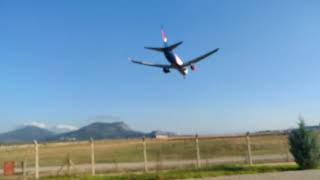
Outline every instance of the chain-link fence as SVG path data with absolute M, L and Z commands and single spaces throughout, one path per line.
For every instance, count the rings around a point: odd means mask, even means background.
M 76 142 L 56 142 L 20 145 L 4 145 L 0 146 L 0 163 L 3 164 L 7 161 L 15 161 L 15 174 L 18 176 L 33 177 L 49 175 L 66 174 L 76 173 L 77 174 L 90 174 L 111 172 L 132 171 L 155 171 L 172 168 L 180 168 L 191 167 L 198 168 L 208 166 L 215 164 L 240 163 L 252 164 L 274 162 L 284 162 L 293 161 L 288 149 L 287 135 L 282 134 L 276 135 L 248 135 L 209 137 L 199 137 L 195 136 L 183 137 L 171 137 L 164 139 L 147 139 L 143 140 L 139 139 L 115 140 L 82 141 Z M 3 169 L 0 172 L 3 176 Z

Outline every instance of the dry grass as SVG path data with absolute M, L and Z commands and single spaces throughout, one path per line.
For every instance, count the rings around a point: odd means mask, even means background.
M 178 179 L 197 178 L 212 177 L 233 175 L 246 174 L 254 174 L 259 173 L 274 172 L 293 171 L 297 170 L 297 165 L 287 165 L 283 164 L 285 165 L 259 166 L 233 165 L 226 165 L 212 166 L 204 168 L 196 169 L 185 169 L 165 171 L 158 172 L 144 173 L 127 173 L 115 175 L 95 176 L 96 177 L 90 176 L 54 176 L 43 178 L 49 180 L 124 180 L 128 179 L 141 180 L 165 180 Z
M 96 163 L 139 162 L 143 161 L 142 141 L 139 139 L 134 139 L 130 140 L 111 140 L 95 141 L 95 147 Z M 75 164 L 79 164 L 90 163 L 90 143 L 83 141 L 85 142 L 65 143 L 50 143 L 40 144 L 39 148 L 40 156 L 40 165 L 44 166 L 61 165 L 66 158 L 68 153 Z M 193 139 L 159 140 L 151 139 L 147 141 L 148 160 L 153 161 L 176 160 L 186 160 L 195 159 L 195 143 Z M 211 138 L 200 139 L 199 143 L 200 147 L 200 151 L 202 159 L 207 159 L 221 157 L 245 156 L 247 152 L 246 138 L 242 137 L 235 137 L 233 138 Z M 255 136 L 251 137 L 252 147 L 252 152 L 254 155 L 269 154 L 285 154 L 288 150 L 287 139 L 287 135 L 270 135 L 268 136 Z M 26 159 L 29 167 L 34 164 L 33 144 L 30 145 L 18 146 L 12 148 L 5 146 L 0 147 L 0 165 L 6 160 L 15 160 L 16 162 L 20 162 Z

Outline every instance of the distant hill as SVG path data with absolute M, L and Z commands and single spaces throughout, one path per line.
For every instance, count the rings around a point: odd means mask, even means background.
M 95 139 L 109 139 L 130 138 L 136 138 L 145 136 L 146 134 L 142 132 L 132 130 L 123 122 L 117 122 L 107 123 L 101 122 L 97 122 L 83 127 L 78 130 L 66 133 L 60 134 L 54 137 L 52 137 L 48 139 L 55 140 L 87 140 L 91 138 L 91 137 Z
M 123 122 L 113 122 L 109 123 L 101 122 L 96 122 L 76 130 L 67 132 L 59 133 L 55 131 L 48 130 L 48 128 L 44 128 L 37 126 L 30 125 L 21 127 L 21 128 L 8 132 L 0 134 L 0 143 L 17 143 L 32 142 L 33 140 L 44 141 L 74 140 L 89 140 L 91 137 L 97 140 L 102 139 L 110 139 L 133 138 L 141 138 L 144 136 L 153 138 L 159 135 L 163 135 L 172 136 L 176 134 L 174 133 L 163 131 L 153 131 L 149 133 L 146 133 L 133 130 L 126 124 Z
M 291 131 L 297 129 L 295 128 L 289 128 L 291 129 L 279 130 L 268 130 L 258 131 L 251 134 L 287 134 L 291 132 Z M 312 126 L 306 126 L 306 129 L 319 132 L 320 130 L 320 125 L 316 125 Z
M 58 125 L 52 126 L 45 128 L 48 129 L 50 131 L 51 131 L 57 134 L 65 133 L 73 131 L 80 129 L 74 126 L 68 125 L 59 124 L 61 125 Z
M 13 143 L 26 142 L 30 142 L 34 140 L 44 140 L 55 135 L 54 133 L 48 130 L 41 128 L 33 126 L 25 126 L 25 127 L 8 132 L 0 134 L 0 142 L 5 143 Z
M 170 136 L 175 136 L 176 134 L 176 133 L 164 131 L 158 130 L 154 130 L 156 131 L 152 131 L 152 132 L 148 134 L 148 138 L 149 137 L 153 138 L 159 135 Z
M 60 133 L 54 132 L 45 128 L 30 125 L 24 126 L 18 129 L 4 133 L 0 133 L 0 143 L 20 143 L 31 142 L 34 140 L 43 141 L 47 141 L 51 140 L 55 141 L 64 140 L 89 140 L 91 137 L 98 140 L 101 139 L 110 139 L 133 138 L 141 138 L 144 136 L 154 138 L 159 135 L 170 136 L 175 136 L 176 134 L 172 132 L 160 131 L 153 131 L 149 133 L 146 133 L 133 130 L 126 124 L 123 122 L 113 122 L 109 123 L 101 122 L 96 122 L 78 129 L 77 129 L 72 126 L 66 126 L 61 127 L 69 131 L 69 132 Z M 285 130 L 270 130 L 253 132 L 252 134 L 281 134 L 288 133 L 294 129 L 287 129 Z M 320 131 L 320 126 L 307 126 L 307 128 L 311 130 Z M 70 131 L 71 129 L 76 129 L 72 131 Z M 62 129 L 59 126 L 58 129 Z

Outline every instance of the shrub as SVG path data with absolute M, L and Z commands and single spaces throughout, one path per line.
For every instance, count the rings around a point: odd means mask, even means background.
M 302 169 L 310 169 L 315 168 L 317 167 L 319 163 L 320 155 L 319 145 L 317 141 L 317 137 L 315 132 L 306 128 L 304 120 L 300 117 L 300 121 L 298 124 L 298 129 L 292 130 L 289 135 L 290 152 L 291 152 L 294 157 L 295 161 L 299 166 Z

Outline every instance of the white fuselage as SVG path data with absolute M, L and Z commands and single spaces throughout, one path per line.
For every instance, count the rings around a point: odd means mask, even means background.
M 165 52 L 164 50 L 164 54 L 169 63 L 178 71 L 184 76 L 188 74 L 188 68 L 182 66 L 183 64 L 183 63 L 181 59 L 177 54 L 170 50 L 166 50 Z

